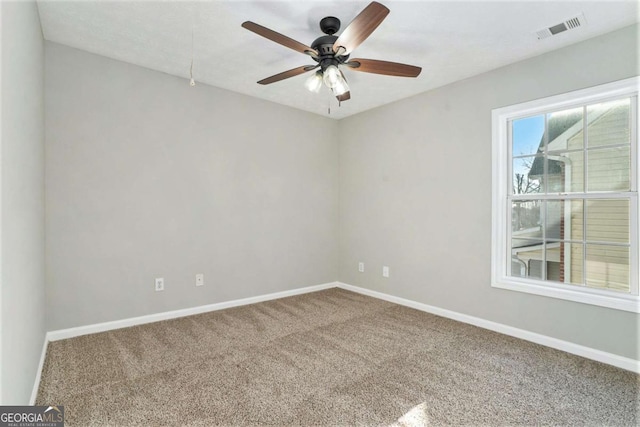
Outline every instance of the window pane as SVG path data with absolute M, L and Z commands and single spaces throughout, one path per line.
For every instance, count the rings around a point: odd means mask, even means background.
M 512 268 L 511 275 L 515 277 L 528 277 L 541 279 L 542 275 L 543 245 L 541 240 L 529 239 L 521 239 L 513 238 L 511 248 L 512 256 L 512 260 L 511 264 Z
M 580 285 L 584 284 L 584 276 L 582 269 L 584 258 L 584 250 L 582 244 L 572 243 L 562 243 L 561 248 L 562 260 L 560 264 L 560 282 L 576 285 Z
M 573 152 L 555 153 L 549 155 L 547 161 L 547 192 L 552 193 L 579 192 L 583 192 L 584 172 L 584 151 Z
M 625 247 L 604 245 L 592 245 L 586 244 L 586 285 L 590 287 L 620 291 L 626 292 L 630 292 L 629 278 L 630 274 L 629 265 L 629 248 Z
M 579 285 L 583 284 L 583 245 L 564 242 L 558 242 L 554 243 L 547 243 L 546 248 L 547 272 L 546 280 L 559 282 L 569 284 L 575 284 Z
M 579 107 L 571 109 L 547 114 L 547 124 L 548 144 L 547 151 L 563 151 L 573 149 L 583 149 L 583 108 Z
M 514 201 L 512 204 L 512 237 L 518 238 L 542 238 L 541 219 L 542 200 L 528 200 L 526 201 Z
M 563 238 L 564 228 L 564 201 L 549 200 L 546 204 L 545 227 L 545 237 L 548 239 L 552 239 L 559 240 Z
M 546 278 L 547 281 L 553 281 L 558 282 L 560 281 L 561 271 L 560 262 L 552 261 L 547 261 Z
M 545 229 L 545 235 L 547 239 L 562 240 L 582 240 L 583 232 L 583 200 L 549 200 L 546 204 Z
M 583 230 L 584 220 L 584 204 L 583 200 L 572 200 L 564 202 L 571 206 L 570 207 L 565 205 L 565 209 L 569 207 L 570 211 L 568 218 L 569 224 L 565 223 L 565 231 L 563 239 L 568 240 L 583 240 L 584 236 Z
M 629 144 L 630 140 L 630 98 L 618 100 L 597 104 L 591 105 L 587 107 L 588 132 L 588 147 L 593 147 L 616 144 Z
M 543 114 L 538 116 L 531 117 L 515 120 L 512 123 L 512 155 L 517 156 L 528 155 L 537 153 L 544 133 L 544 118 Z
M 544 169 L 543 160 L 543 156 L 531 156 L 527 157 L 517 158 L 513 159 L 513 194 L 524 194 L 539 193 L 543 191 L 540 184 Z
M 630 146 L 593 150 L 587 151 L 588 161 L 588 175 L 587 179 L 588 187 L 588 191 L 628 191 L 630 188 Z
M 532 259 L 528 262 L 528 277 L 539 279 L 542 279 L 543 272 L 542 269 L 542 260 Z
M 625 243 L 629 243 L 630 207 L 629 199 L 597 199 L 586 201 L 586 214 L 587 222 L 586 229 L 588 241 L 616 242 Z
M 560 281 L 560 276 L 561 248 L 562 244 L 558 242 L 545 243 L 545 254 L 547 266 L 546 275 L 546 280 L 556 281 Z

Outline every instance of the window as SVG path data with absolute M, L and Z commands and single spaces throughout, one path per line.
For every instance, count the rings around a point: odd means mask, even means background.
M 639 232 L 638 221 L 638 148 L 637 139 L 639 78 L 633 78 L 587 89 L 493 110 L 493 211 L 492 286 L 635 312 L 640 312 L 638 285 Z

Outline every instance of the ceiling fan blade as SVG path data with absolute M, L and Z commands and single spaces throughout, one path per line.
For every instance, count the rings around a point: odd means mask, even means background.
M 417 77 L 421 71 L 421 67 L 386 61 L 367 59 L 353 59 L 343 64 L 357 71 L 393 76 L 410 77 Z
M 265 85 L 273 83 L 292 77 L 299 75 L 312 70 L 320 66 L 318 65 L 309 65 L 305 66 L 299 67 L 280 73 L 261 80 L 257 82 L 258 84 Z
M 337 100 L 341 102 L 345 101 L 350 99 L 350 92 L 348 91 L 344 93 L 344 94 L 336 96 Z
M 277 43 L 294 50 L 314 57 L 318 57 L 318 52 L 310 47 L 288 37 L 250 21 L 245 21 L 241 26 L 246 29 Z
M 389 13 L 389 9 L 381 4 L 374 1 L 367 6 L 345 29 L 334 43 L 333 48 L 334 52 L 340 55 L 345 55 L 349 54 L 358 46 L 376 29 Z

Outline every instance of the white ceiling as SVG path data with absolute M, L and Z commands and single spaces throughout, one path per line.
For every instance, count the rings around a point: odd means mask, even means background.
M 351 58 L 379 59 L 422 66 L 422 74 L 416 79 L 367 74 L 347 69 L 345 73 L 350 85 L 352 98 L 340 107 L 325 87 L 318 95 L 304 89 L 305 74 L 266 86 L 255 84 L 258 80 L 301 65 L 314 64 L 310 58 L 241 28 L 241 23 L 250 20 L 309 45 L 322 34 L 318 26 L 320 19 L 331 14 L 342 20 L 342 30 L 370 1 L 220 1 L 198 2 L 163 1 L 40 1 L 38 5 L 45 39 L 188 79 L 191 56 L 192 27 L 194 32 L 194 78 L 199 82 L 260 98 L 314 113 L 328 116 L 327 107 L 331 102 L 331 118 L 339 119 L 511 63 L 587 39 L 640 21 L 638 1 L 414 1 L 378 0 L 392 11 L 374 33 L 352 53 Z M 534 31 L 557 24 L 582 12 L 588 25 L 538 41 Z

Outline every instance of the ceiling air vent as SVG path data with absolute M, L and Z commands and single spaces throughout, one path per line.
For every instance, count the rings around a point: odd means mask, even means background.
M 570 30 L 586 25 L 586 21 L 583 14 L 581 13 L 574 17 L 568 19 L 561 23 L 536 31 L 536 35 L 539 40 L 547 38 L 551 36 L 556 35 L 565 31 Z

